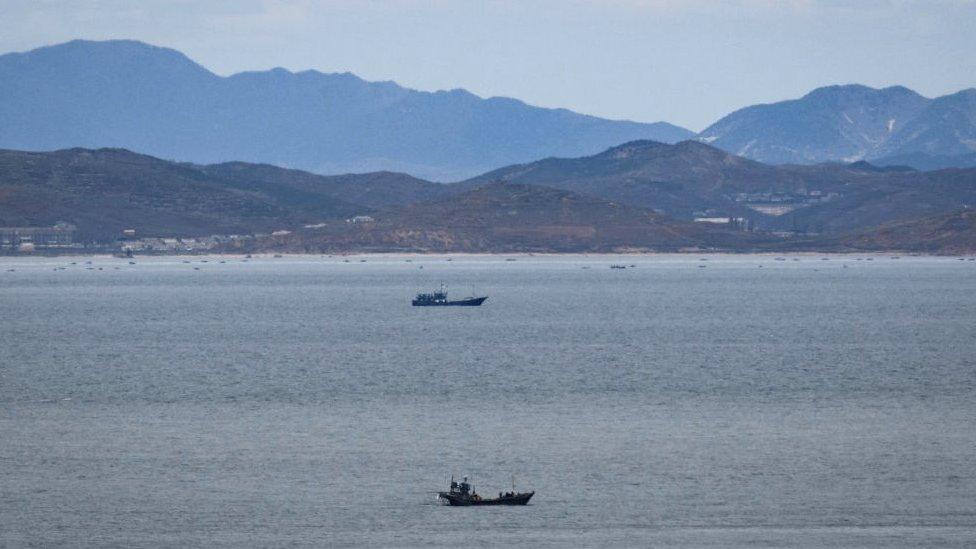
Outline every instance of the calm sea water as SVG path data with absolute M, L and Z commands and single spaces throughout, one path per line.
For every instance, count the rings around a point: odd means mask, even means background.
M 784 261 L 754 256 L 553 257 L 400 257 L 338 258 L 202 258 L 111 259 L 2 259 L 0 268 L 0 546 L 440 546 L 508 544 L 546 546 L 641 546 L 972 547 L 976 542 L 976 262 L 942 258 L 791 257 Z M 445 488 L 452 473 L 470 475 L 480 493 L 508 490 L 512 476 L 537 495 L 526 508 L 453 508 L 436 505 L 432 491 Z M 444 282 L 462 296 L 472 287 L 491 296 L 482 308 L 412 308 L 411 294 Z M 633 269 L 610 270 L 610 263 L 635 264 Z

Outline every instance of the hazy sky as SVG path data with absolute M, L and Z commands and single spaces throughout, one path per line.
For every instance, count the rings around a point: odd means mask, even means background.
M 976 0 L 724 0 L 535 0 L 489 1 L 405 0 L 384 2 L 343 0 L 327 1 L 217 0 L 202 1 L 116 0 L 87 1 L 0 0 L 0 51 L 21 51 L 74 38 L 131 38 L 177 49 L 219 74 L 281 66 L 292 70 L 349 71 L 369 80 L 393 80 L 408 87 L 429 90 L 463 87 L 481 96 L 505 95 L 541 106 L 564 107 L 588 114 L 645 121 L 665 120 L 698 130 L 730 111 L 749 104 L 797 97 L 820 85 L 857 82 L 878 87 L 901 83 L 929 97 L 976 86 Z

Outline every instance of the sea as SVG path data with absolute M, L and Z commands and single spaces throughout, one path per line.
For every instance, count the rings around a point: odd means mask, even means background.
M 0 267 L 0 542 L 2 547 L 648 547 L 976 547 L 976 263 L 973 258 L 876 255 L 682 255 L 447 255 L 103 257 L 1 258 Z M 528 507 L 448 507 L 435 500 L 453 478 L 469 477 L 477 492 L 536 491 Z M 412 296 L 443 284 L 453 297 L 489 295 L 482 307 L 411 307 Z

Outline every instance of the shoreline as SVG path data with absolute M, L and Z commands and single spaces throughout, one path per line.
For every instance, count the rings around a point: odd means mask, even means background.
M 314 253 L 257 253 L 247 254 L 218 252 L 198 253 L 150 254 L 136 254 L 129 258 L 107 253 L 78 254 L 58 253 L 0 254 L 0 261 L 31 259 L 117 259 L 121 261 L 132 261 L 152 259 L 181 259 L 204 258 L 247 259 L 325 258 L 342 259 L 357 257 L 378 258 L 571 258 L 604 257 L 764 257 L 772 258 L 783 257 L 890 257 L 894 258 L 911 257 L 953 258 L 964 257 L 976 257 L 976 251 L 957 253 L 928 253 L 894 250 L 890 251 L 839 251 L 821 252 L 803 251 L 774 253 L 768 252 L 693 251 L 661 252 L 484 252 L 357 252 L 326 254 Z

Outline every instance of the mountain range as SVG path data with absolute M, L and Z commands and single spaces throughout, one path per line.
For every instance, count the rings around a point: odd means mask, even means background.
M 725 117 L 698 135 L 665 123 L 645 124 L 600 119 L 559 109 L 543 109 L 505 98 L 482 99 L 462 90 L 429 93 L 406 89 L 391 82 L 367 82 L 351 74 L 294 73 L 281 69 L 219 77 L 176 51 L 132 41 L 78 41 L 0 57 L 0 147 L 49 151 L 0 150 L 0 226 L 37 226 L 66 221 L 77 225 L 84 240 L 112 242 L 125 227 L 150 237 L 289 232 L 290 236 L 248 245 L 314 250 L 353 249 L 604 251 L 615 249 L 852 249 L 885 245 L 952 250 L 969 247 L 970 209 L 976 202 L 976 169 L 959 167 L 976 163 L 976 89 L 930 99 L 903 87 L 877 89 L 856 85 L 822 87 L 799 99 L 744 108 Z M 377 170 L 364 173 L 322 176 L 323 172 Z M 708 225 L 732 217 L 730 227 Z
M 823 162 L 869 160 L 879 165 L 905 164 L 921 169 L 976 166 L 976 89 L 969 89 L 933 99 L 926 98 L 907 88 L 899 86 L 877 89 L 859 85 L 821 87 L 799 99 L 746 107 L 724 117 L 701 132 L 699 140 L 744 157 L 775 164 L 811 164 Z
M 663 122 L 649 124 L 601 119 L 564 110 L 533 107 L 514 99 L 497 97 L 484 99 L 459 89 L 429 93 L 407 89 L 392 82 L 367 82 L 354 75 L 278 69 L 219 77 L 175 50 L 124 40 L 78 41 L 0 56 L 0 149 L 45 150 L 75 147 L 121 147 L 165 158 L 201 163 L 241 160 L 269 163 L 321 173 L 336 173 L 392 170 L 440 181 L 469 177 L 495 167 L 552 155 L 574 156 L 593 153 L 620 142 L 642 138 L 671 142 L 694 136 L 690 131 Z
M 174 50 L 128 40 L 76 41 L 0 56 L 0 148 L 24 150 L 117 147 L 177 160 L 206 164 L 237 160 L 271 164 L 325 174 L 378 171 L 406 172 L 433 181 L 457 181 L 503 166 L 549 157 L 576 157 L 592 154 L 624 142 L 643 139 L 671 143 L 694 138 L 742 157 L 770 164 L 806 164 L 868 160 L 877 165 L 908 165 L 921 170 L 976 166 L 976 88 L 932 99 L 900 86 L 878 89 L 857 85 L 819 87 L 799 99 L 746 107 L 727 115 L 698 134 L 665 122 L 643 123 L 602 119 L 565 110 L 534 107 L 508 97 L 481 98 L 461 89 L 433 92 L 410 90 L 391 82 L 368 82 L 350 73 L 292 72 L 281 68 L 219 76 Z
M 970 243 L 968 229 L 937 232 L 942 217 L 976 205 L 976 169 L 954 169 L 926 172 L 867 163 L 773 166 L 738 157 L 694 140 L 671 144 L 636 140 L 585 158 L 544 160 L 506 167 L 460 183 L 440 184 L 392 172 L 327 176 L 269 165 L 234 162 L 206 165 L 172 162 L 120 149 L 72 149 L 49 152 L 0 151 L 0 226 L 48 226 L 63 221 L 77 225 L 83 241 L 114 242 L 123 229 L 135 229 L 139 236 L 152 237 L 287 232 L 285 236 L 247 241 L 248 250 L 335 251 L 365 250 L 458 251 L 580 251 L 718 249 L 724 250 L 859 249 L 890 244 L 905 248 L 960 250 Z M 892 224 L 901 226 L 895 233 L 870 233 Z M 713 223 L 735 217 L 735 223 Z
M 77 226 L 83 241 L 111 243 L 126 229 L 134 229 L 141 237 L 192 236 L 281 232 L 280 236 L 248 241 L 242 250 L 339 251 L 607 251 L 618 249 L 736 248 L 776 240 L 770 237 L 674 219 L 647 209 L 542 186 L 498 182 L 472 187 L 427 182 L 403 174 L 381 172 L 357 175 L 325 176 L 267 165 L 237 162 L 208 165 L 176 163 L 120 149 L 74 149 L 49 152 L 0 151 L 0 226 L 46 226 L 65 221 Z M 351 223 L 352 218 L 369 221 Z

